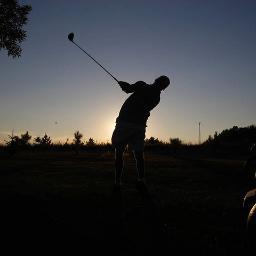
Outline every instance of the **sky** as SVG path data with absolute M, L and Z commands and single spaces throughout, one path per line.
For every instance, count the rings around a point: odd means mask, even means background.
M 28 131 L 33 137 L 42 136 L 46 133 L 55 141 L 72 141 L 74 132 L 78 130 L 84 135 L 84 141 L 91 137 L 98 142 L 110 142 L 116 118 L 123 103 L 129 95 L 124 93 L 115 81 L 66 38 L 71 31 L 75 34 L 74 40 L 114 75 L 117 79 L 131 83 L 142 80 L 149 84 L 161 75 L 167 75 L 172 83 L 161 95 L 161 102 L 151 113 L 147 125 L 146 137 L 154 137 L 164 141 L 177 137 L 187 143 L 199 143 L 199 122 L 201 122 L 201 141 L 207 140 L 208 136 L 234 126 L 244 127 L 256 123 L 256 83 L 256 1 L 252 0 L 96 0 L 89 1 L 75 0 L 46 0 L 42 1 L 28 0 L 18 2 L 32 5 L 32 10 L 28 17 L 28 23 L 24 28 L 27 32 L 27 38 L 21 45 L 23 50 L 21 58 L 8 57 L 5 50 L 0 50 L 0 143 L 3 143 L 12 132 L 17 135 Z

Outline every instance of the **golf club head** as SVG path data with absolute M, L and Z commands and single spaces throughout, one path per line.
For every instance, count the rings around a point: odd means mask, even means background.
M 73 42 L 74 37 L 74 33 L 69 33 L 68 35 L 68 39 Z

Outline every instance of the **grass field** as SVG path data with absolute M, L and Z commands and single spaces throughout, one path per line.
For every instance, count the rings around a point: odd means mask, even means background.
M 40 252 L 72 252 L 73 256 L 80 252 L 85 253 L 92 250 L 96 253 L 108 253 L 122 255 L 148 254 L 152 253 L 160 255 L 182 255 L 194 253 L 198 255 L 245 255 L 245 228 L 246 222 L 242 207 L 244 194 L 254 186 L 243 179 L 243 160 L 199 158 L 175 158 L 171 156 L 149 153 L 145 153 L 147 183 L 150 195 L 142 195 L 135 189 L 136 177 L 136 171 L 133 159 L 129 155 L 125 156 L 125 170 L 123 178 L 123 187 L 121 195 L 112 193 L 114 173 L 114 153 L 82 153 L 76 156 L 70 152 L 36 152 L 22 152 L 12 157 L 1 156 L 1 176 L 0 181 L 1 197 L 1 222 L 2 244 L 11 252 L 16 250 L 35 253 Z

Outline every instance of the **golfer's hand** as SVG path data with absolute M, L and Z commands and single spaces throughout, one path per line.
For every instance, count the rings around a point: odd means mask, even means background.
M 130 87 L 132 86 L 128 83 L 123 81 L 119 81 L 118 83 L 123 91 L 127 93 L 129 93 L 131 88 Z

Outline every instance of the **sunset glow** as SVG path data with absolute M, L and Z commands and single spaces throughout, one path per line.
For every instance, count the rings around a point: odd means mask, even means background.
M 74 1 L 27 1 L 20 1 L 25 4 L 31 4 L 33 8 L 27 27 L 27 40 L 22 43 L 23 52 L 19 59 L 11 59 L 4 51 L 0 52 L 1 77 L 0 112 L 0 140 L 2 144 L 13 131 L 18 134 L 28 131 L 34 136 L 41 136 L 46 133 L 57 141 L 65 141 L 67 137 L 72 141 L 73 133 L 78 130 L 83 134 L 85 140 L 91 137 L 100 142 L 110 141 L 116 118 L 121 107 L 128 95 L 121 91 L 116 82 L 89 58 L 67 40 L 67 34 L 74 31 L 77 42 L 109 70 L 120 80 L 133 83 L 139 80 L 151 83 L 160 75 L 169 75 L 172 85 L 162 93 L 161 104 L 153 110 L 148 122 L 147 137 L 153 136 L 165 141 L 178 137 L 185 142 L 198 143 L 198 122 L 202 123 L 202 142 L 215 132 L 235 126 L 246 126 L 256 123 L 255 106 L 256 89 L 255 85 L 256 75 L 255 69 L 256 21 L 255 15 L 256 3 L 252 1 L 232 1 L 232 7 L 229 1 L 129 1 Z

